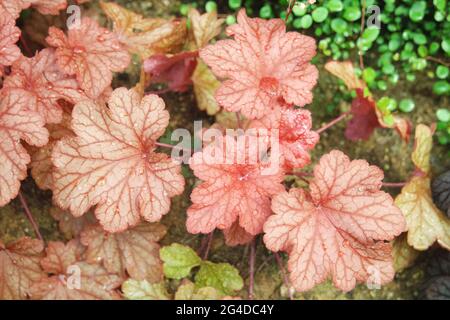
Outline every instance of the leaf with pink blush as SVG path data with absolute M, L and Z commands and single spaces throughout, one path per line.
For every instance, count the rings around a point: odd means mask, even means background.
M 245 245 L 252 241 L 254 238 L 254 236 L 245 231 L 245 229 L 240 226 L 238 222 L 234 222 L 230 228 L 223 230 L 226 245 L 229 246 Z
M 332 74 L 343 81 L 349 90 L 358 89 L 363 89 L 367 86 L 362 80 L 358 78 L 354 69 L 352 61 L 336 61 L 332 60 L 325 64 L 325 69 Z
M 63 111 L 58 101 L 62 99 L 72 103 L 80 101 L 87 98 L 83 91 L 78 87 L 78 83 L 74 77 L 67 76 L 61 71 L 56 62 L 55 50 L 51 49 L 44 49 L 31 58 L 23 56 L 16 61 L 12 66 L 12 72 L 10 76 L 6 78 L 4 85 L 5 89 L 23 89 L 26 93 L 27 103 L 27 107 L 31 110 L 40 114 L 46 123 L 58 123 L 62 121 L 62 117 Z
M 143 66 L 145 72 L 149 74 L 151 83 L 167 83 L 169 90 L 177 92 L 186 92 L 191 84 L 192 85 L 191 77 L 197 65 L 197 52 L 181 52 L 183 53 L 176 54 L 172 56 L 168 56 L 163 54 L 157 54 L 150 57 L 144 61 Z
M 89 18 L 83 18 L 79 29 L 70 29 L 66 36 L 62 30 L 52 27 L 49 30 L 49 35 L 46 39 L 49 45 L 56 48 L 56 55 L 58 64 L 62 71 L 68 75 L 75 75 L 80 86 L 92 98 L 96 98 L 111 84 L 113 72 L 120 72 L 125 70 L 130 62 L 130 57 L 126 50 L 122 47 L 116 34 L 106 29 L 99 26 L 97 22 Z
M 68 5 L 67 0 L 29 0 L 33 8 L 34 8 L 44 15 L 57 15 L 61 12 L 59 11 L 66 9 L 67 5 Z
M 45 277 L 45 273 L 41 269 L 39 262 L 42 257 L 42 252 L 44 248 L 42 241 L 35 239 L 24 237 L 6 245 L 0 241 L 0 300 L 14 300 L 25 299 L 33 282 L 37 281 Z
M 48 140 L 48 131 L 45 129 L 43 120 L 38 113 L 26 110 L 26 102 L 25 93 L 21 90 L 8 90 L 0 93 L 0 162 L 2 165 L 0 167 L 0 206 L 7 204 L 11 200 L 16 197 L 20 188 L 20 181 L 26 178 L 27 174 L 27 166 L 30 161 L 30 156 L 20 141 L 23 140 L 30 145 L 41 147 L 47 144 Z
M 109 272 L 118 274 L 124 277 L 128 276 L 137 280 L 147 280 L 153 283 L 162 281 L 163 277 L 162 267 L 162 263 L 159 257 L 159 251 L 160 247 L 157 242 L 165 235 L 166 229 L 163 225 L 143 223 L 133 228 L 123 232 L 114 234 L 106 232 L 99 226 L 91 226 L 85 229 L 81 235 L 81 243 L 87 247 L 86 252 L 86 261 L 90 263 L 101 263 Z
M 123 281 L 123 279 L 117 275 L 108 272 L 98 264 L 90 264 L 81 260 L 83 249 L 78 240 L 71 240 L 66 244 L 59 242 L 49 242 L 46 252 L 46 257 L 41 260 L 42 268 L 50 275 L 34 283 L 29 292 L 31 299 L 38 300 L 105 300 L 120 299 L 120 295 L 117 291 Z
M 76 136 L 71 138 L 65 138 L 57 143 L 53 151 L 52 158 L 55 167 L 53 192 L 55 201 L 62 209 L 69 209 L 74 216 L 79 217 L 96 205 L 95 214 L 104 228 L 110 232 L 119 232 L 138 224 L 141 218 L 152 223 L 158 221 L 170 210 L 170 198 L 183 192 L 184 182 L 180 165 L 165 154 L 155 152 L 155 142 L 164 133 L 169 121 L 169 114 L 165 109 L 164 101 L 155 95 L 147 95 L 142 99 L 136 91 L 120 88 L 113 91 L 109 100 L 108 106 L 100 102 L 86 101 L 78 103 L 73 110 L 72 129 Z
M 31 169 L 31 174 L 38 187 L 43 190 L 52 189 L 53 187 L 53 175 L 54 167 L 51 159 L 51 155 L 56 142 L 60 140 L 64 137 L 70 137 L 75 135 L 70 128 L 72 118 L 71 114 L 73 106 L 69 103 L 60 100 L 57 102 L 62 112 L 62 119 L 61 123 L 49 124 L 45 127 L 49 130 L 49 142 L 44 146 L 39 148 L 33 147 L 28 147 L 31 157 L 30 167 Z
M 31 5 L 31 0 L 0 0 L 0 6 L 1 16 L 3 17 L 4 15 L 3 10 L 7 12 L 12 16 L 13 20 L 17 19 L 20 15 L 21 11 L 27 8 Z
M 310 163 L 310 156 L 309 152 L 313 149 L 319 140 L 319 134 L 312 130 L 312 120 L 310 111 L 303 109 L 295 109 L 282 104 L 277 107 L 275 107 L 273 111 L 259 120 L 254 120 L 249 124 L 249 128 L 266 129 L 269 134 L 274 130 L 278 130 L 279 138 L 279 144 L 280 152 L 283 156 L 285 161 L 284 163 L 287 170 L 291 170 L 294 168 L 301 168 Z
M 286 251 L 289 255 L 288 267 L 293 286 L 299 291 L 306 291 L 331 277 L 336 287 L 344 291 L 352 290 L 356 283 L 368 280 L 375 271 L 379 276 L 380 284 L 384 284 L 392 280 L 394 273 L 390 244 L 384 241 L 391 240 L 405 230 L 405 221 L 399 209 L 394 206 L 391 196 L 380 190 L 383 174 L 381 170 L 363 160 L 351 160 L 340 151 L 334 151 L 322 157 L 314 172 L 314 177 L 310 185 L 310 193 L 294 188 L 289 191 L 278 194 L 272 201 L 272 208 L 275 214 L 268 219 L 264 226 L 264 242 L 271 251 Z
M 280 19 L 265 20 L 257 18 L 252 19 L 247 17 L 244 8 L 237 15 L 238 24 L 228 27 L 227 34 L 234 37 L 234 39 L 222 40 L 213 45 L 209 45 L 200 51 L 200 56 L 218 77 L 227 79 L 216 92 L 216 99 L 227 111 L 238 112 L 251 119 L 259 118 L 271 112 L 271 108 L 279 99 L 284 100 L 289 104 L 304 106 L 312 101 L 312 89 L 316 83 L 318 76 L 318 70 L 309 62 L 317 51 L 314 39 L 295 32 L 286 32 L 285 23 Z
M 0 7 L 0 76 L 3 75 L 3 69 L 5 66 L 9 66 L 21 56 L 21 52 L 19 48 L 16 43 L 19 39 L 22 31 L 18 28 L 16 26 L 14 18 L 10 14 Z M 0 1 L 0 5 L 2 4 Z
M 238 143 L 237 139 L 231 136 L 223 136 L 222 141 L 217 143 L 212 143 L 204 147 L 203 151 L 195 153 L 190 160 L 190 166 L 196 177 L 204 181 L 194 189 L 191 195 L 191 199 L 193 203 L 187 212 L 187 228 L 189 233 L 208 233 L 217 228 L 224 230 L 229 228 L 236 222 L 250 234 L 255 235 L 261 232 L 264 222 L 271 213 L 270 204 L 270 197 L 284 190 L 282 170 L 274 163 L 275 168 L 268 170 L 268 165 L 258 161 L 249 161 L 255 159 L 258 151 L 257 143 L 252 144 L 249 136 L 245 137 L 246 143 Z M 209 159 L 210 155 L 223 153 L 223 159 L 216 162 Z M 243 159 L 240 165 L 236 159 Z

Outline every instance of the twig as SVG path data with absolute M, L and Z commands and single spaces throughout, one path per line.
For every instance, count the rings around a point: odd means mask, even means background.
M 319 134 L 320 134 L 324 131 L 331 127 L 342 120 L 350 114 L 350 111 L 342 114 L 341 115 L 330 122 L 326 124 L 317 130 L 315 131 Z
M 382 186 L 385 187 L 401 188 L 405 186 L 406 184 L 406 182 L 400 182 L 396 183 L 390 182 L 382 182 Z
M 27 204 L 26 200 L 21 191 L 19 191 L 18 195 L 22 206 L 26 215 L 32 226 L 37 237 L 43 242 L 44 242 L 44 240 L 41 234 L 38 226 L 34 219 L 32 214 Z
M 295 5 L 295 0 L 289 0 L 289 4 L 287 10 L 286 16 L 285 18 L 285 22 L 287 22 L 289 17 L 292 12 L 293 8 L 294 3 Z
M 281 258 L 278 253 L 273 253 L 274 256 L 280 270 L 280 271 L 282 274 L 284 284 L 286 287 L 287 288 L 290 300 L 293 300 L 293 295 L 288 277 L 282 262 Z
M 203 254 L 203 260 L 207 260 L 211 246 L 213 237 L 214 231 L 213 231 L 207 235 L 206 238 L 206 246 L 205 250 Z
M 253 239 L 250 244 L 249 266 L 249 287 L 248 296 L 249 300 L 253 300 L 254 298 L 254 274 L 256 251 L 256 243 L 255 239 Z
M 445 66 L 450 67 L 450 62 L 446 62 L 439 59 L 431 56 L 427 56 L 426 59 L 431 61 L 436 62 Z

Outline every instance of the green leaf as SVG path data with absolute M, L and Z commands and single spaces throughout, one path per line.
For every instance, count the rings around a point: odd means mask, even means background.
M 164 283 L 158 283 L 152 284 L 145 280 L 140 281 L 136 280 L 130 278 L 122 284 L 122 290 L 126 299 L 133 300 L 169 300 L 170 298 L 168 293 L 165 287 Z
M 229 0 L 228 3 L 229 7 L 232 9 L 236 9 L 240 8 L 242 4 L 242 0 Z
M 172 279 L 181 279 L 188 276 L 190 273 L 192 268 L 199 266 L 202 262 L 201 258 L 197 254 L 192 248 L 176 243 L 174 243 L 169 246 L 166 246 L 160 249 L 160 256 L 163 261 L 163 268 L 165 276 Z
M 307 29 L 312 26 L 313 21 L 311 15 L 307 14 L 308 15 L 304 15 L 301 19 L 301 26 L 303 29 Z
M 413 100 L 411 99 L 403 99 L 400 101 L 399 108 L 402 112 L 404 112 L 408 113 L 414 110 L 415 106 L 415 104 Z
M 298 17 L 305 15 L 307 11 L 307 9 L 306 5 L 295 4 L 293 7 L 292 11 L 295 16 L 300 16 Z
M 446 7 L 446 2 L 448 1 L 444 0 L 433 0 L 433 3 L 436 8 L 440 11 L 444 12 Z
M 369 67 L 367 68 L 365 68 L 362 74 L 364 81 L 368 84 L 372 83 L 376 78 L 376 72 L 373 68 Z
M 195 277 L 195 283 L 198 288 L 205 287 L 212 287 L 227 295 L 232 295 L 236 291 L 241 290 L 243 286 L 243 280 L 239 274 L 238 270 L 230 264 L 226 263 L 213 263 L 205 260 L 202 264 L 198 272 Z
M 433 92 L 438 95 L 442 95 L 447 94 L 450 92 L 450 85 L 447 81 L 443 80 L 438 80 L 440 81 L 436 81 L 433 86 Z
M 332 12 L 337 12 L 342 11 L 343 7 L 344 7 L 342 1 L 338 0 L 331 0 L 327 2 L 327 8 Z
M 416 22 L 421 21 L 424 17 L 426 9 L 426 2 L 424 1 L 416 1 L 418 2 L 414 2 L 409 11 L 409 17 L 410 17 L 412 21 Z
M 217 3 L 214 1 L 207 1 L 205 5 L 205 10 L 206 12 L 210 12 L 217 11 Z
M 444 38 L 441 43 L 441 46 L 444 51 L 448 54 L 450 54 L 450 38 Z
M 260 8 L 260 9 L 259 13 L 261 18 L 267 19 L 272 17 L 273 13 L 271 6 L 268 4 L 265 5 Z
M 366 29 L 365 29 L 361 37 L 365 40 L 371 42 L 375 41 L 378 36 L 380 32 L 381 31 L 377 28 L 375 27 L 371 27 Z
M 440 79 L 446 79 L 448 77 L 449 73 L 449 68 L 445 66 L 441 65 L 439 65 L 436 69 L 436 76 Z
M 413 38 L 413 40 L 416 44 L 421 45 L 426 44 L 427 40 L 426 36 L 424 34 L 420 33 L 416 33 Z
M 361 11 L 359 7 L 354 7 L 350 6 L 345 9 L 343 15 L 344 19 L 345 19 L 349 21 L 355 21 L 361 18 Z
M 315 22 L 320 23 L 324 21 L 328 16 L 328 12 L 327 8 L 323 7 L 317 7 L 312 13 L 312 17 Z
M 445 122 L 449 122 L 450 120 L 450 110 L 443 108 L 441 108 L 436 111 L 436 115 L 439 121 Z
M 331 27 L 336 33 L 340 34 L 345 32 L 347 28 L 347 22 L 344 20 L 340 18 L 336 18 L 331 21 Z
M 236 17 L 233 15 L 228 15 L 226 18 L 226 24 L 228 25 L 232 25 L 236 23 Z

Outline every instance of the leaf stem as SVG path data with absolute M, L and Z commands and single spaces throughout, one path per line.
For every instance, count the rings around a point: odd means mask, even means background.
M 250 244 L 249 265 L 249 282 L 248 299 L 253 301 L 254 297 L 254 278 L 256 250 L 256 243 L 255 239 L 253 239 Z
M 350 111 L 349 111 L 342 114 L 338 117 L 326 124 L 317 130 L 315 131 L 319 134 L 320 134 L 326 130 L 342 120 L 350 114 Z
M 239 129 L 242 129 L 242 124 L 241 117 L 239 112 L 234 113 L 236 114 L 237 125 Z
M 288 277 L 286 272 L 281 258 L 277 252 L 273 253 L 273 254 L 277 263 L 283 278 L 284 285 L 285 285 L 288 291 L 289 296 L 290 300 L 293 300 L 293 295 Z
M 292 12 L 293 8 L 294 3 L 295 5 L 295 0 L 289 0 L 289 2 L 286 15 L 285 19 L 285 23 L 287 22 L 289 17 Z
M 32 226 L 37 237 L 43 242 L 44 242 L 44 240 L 40 232 L 38 225 L 34 219 L 32 214 L 29 208 L 25 198 L 20 190 L 19 191 L 18 195 L 22 206 L 26 215 Z
M 206 241 L 206 245 L 205 250 L 202 257 L 204 261 L 208 259 L 208 257 L 211 246 L 213 238 L 214 230 L 211 232 L 205 237 Z
M 406 182 L 396 182 L 398 183 L 390 182 L 382 182 L 382 186 L 385 187 L 401 188 L 405 186 L 406 184 Z

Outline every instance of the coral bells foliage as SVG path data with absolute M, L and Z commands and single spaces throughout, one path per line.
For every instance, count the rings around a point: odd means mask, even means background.
M 250 142 L 249 137 L 240 137 L 246 143 L 238 143 L 237 139 L 230 135 L 225 135 L 219 142 L 210 144 L 201 152 L 195 153 L 190 161 L 190 166 L 196 176 L 204 182 L 195 188 L 191 194 L 192 206 L 188 209 L 187 228 L 190 233 L 208 233 L 216 228 L 223 229 L 229 229 L 236 221 L 248 233 L 255 235 L 261 232 L 264 222 L 271 213 L 270 204 L 270 197 L 284 190 L 282 183 L 283 179 L 283 172 L 277 167 L 269 167 L 268 162 L 252 161 L 258 154 L 259 148 Z M 222 159 L 214 161 L 208 158 L 213 155 L 221 155 Z
M 4 87 L 8 89 L 13 88 L 20 88 L 26 90 L 27 108 L 40 114 L 44 119 L 46 123 L 58 123 L 62 121 L 63 110 L 57 100 L 63 99 L 72 103 L 78 102 L 86 98 L 85 94 L 79 88 L 76 79 L 62 73 L 56 62 L 55 51 L 52 49 L 43 49 L 32 58 L 20 57 L 12 66 L 12 74 L 5 79 Z
M 309 151 L 313 149 L 319 140 L 319 134 L 311 130 L 312 124 L 311 114 L 308 110 L 302 109 L 293 109 L 284 104 L 280 104 L 280 106 L 275 108 L 271 113 L 258 120 L 254 120 L 249 124 L 249 128 L 266 129 L 270 132 L 278 129 L 280 154 L 283 155 L 285 162 L 285 167 L 288 171 L 294 168 L 302 168 L 310 162 L 310 158 Z
M 4 72 L 4 67 L 12 64 L 16 60 L 20 57 L 21 53 L 19 47 L 15 44 L 19 39 L 21 33 L 20 29 L 15 26 L 15 21 L 13 17 L 6 11 L 0 7 L 0 76 L 2 76 Z
M 340 151 L 333 151 L 322 158 L 314 170 L 314 179 L 310 182 L 310 192 L 294 188 L 287 192 L 281 193 L 274 197 L 272 207 L 275 214 L 269 218 L 264 226 L 264 242 L 269 249 L 275 251 L 287 251 L 289 255 L 289 268 L 292 284 L 299 291 L 307 291 L 330 276 L 336 287 L 344 291 L 352 290 L 356 283 L 368 280 L 375 272 L 381 285 L 392 280 L 394 273 L 391 254 L 391 245 L 385 240 L 391 240 L 405 230 L 405 221 L 399 209 L 393 205 L 393 200 L 390 195 L 380 190 L 383 173 L 379 168 L 370 165 L 364 160 L 351 160 Z
M 58 64 L 64 73 L 68 75 L 75 75 L 81 88 L 92 98 L 96 98 L 111 84 L 112 78 L 112 72 L 123 72 L 130 62 L 130 57 L 127 51 L 123 48 L 118 39 L 116 34 L 106 29 L 100 27 L 96 21 L 88 18 L 83 18 L 79 29 L 72 28 L 68 32 L 67 37 L 61 29 L 53 27 L 49 27 L 49 35 L 46 39 L 49 45 L 56 48 L 56 55 Z
M 165 109 L 164 101 L 155 95 L 149 95 L 141 99 L 137 91 L 121 88 L 114 90 L 109 100 L 108 106 L 90 101 L 80 102 L 74 107 L 72 125 L 76 137 L 67 137 L 57 143 L 52 154 L 55 170 L 53 182 L 54 199 L 60 207 L 69 209 L 74 216 L 81 216 L 92 206 L 97 205 L 95 214 L 106 231 L 115 232 L 122 231 L 137 224 L 141 217 L 150 222 L 159 221 L 169 210 L 171 197 L 181 194 L 184 188 L 184 179 L 180 172 L 181 166 L 165 154 L 155 152 L 155 141 L 164 133 L 169 121 L 169 114 Z
M 229 111 L 235 112 L 239 111 L 245 116 L 252 119 L 259 118 L 270 112 L 271 108 L 278 100 L 283 99 L 289 104 L 304 106 L 312 101 L 312 94 L 311 90 L 316 83 L 318 76 L 317 69 L 309 62 L 316 52 L 315 39 L 293 32 L 286 32 L 285 22 L 280 19 L 263 20 L 258 18 L 251 19 L 247 17 L 244 9 L 238 13 L 238 24 L 228 27 L 227 34 L 235 39 L 222 40 L 201 50 L 199 55 L 212 69 L 216 76 L 227 79 L 216 92 L 216 98 L 219 104 Z
M 21 90 L 3 90 L 0 94 L 0 164 L 0 206 L 4 205 L 17 196 L 20 186 L 20 181 L 24 179 L 27 175 L 27 166 L 30 161 L 30 157 L 20 141 L 23 140 L 30 145 L 42 147 L 47 144 L 49 133 L 44 127 L 45 123 L 41 116 L 36 112 L 26 109 L 27 105 L 26 93 Z

